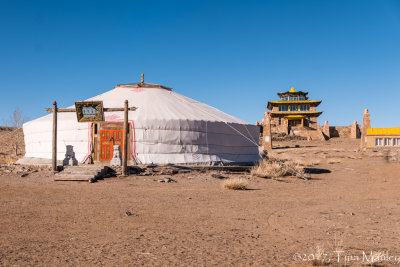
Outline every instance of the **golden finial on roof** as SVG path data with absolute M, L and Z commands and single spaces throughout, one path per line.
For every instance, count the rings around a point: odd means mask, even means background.
M 142 72 L 141 77 L 141 82 L 143 85 L 144 81 L 144 74 Z
M 294 88 L 292 87 L 289 92 L 293 93 L 296 92 Z

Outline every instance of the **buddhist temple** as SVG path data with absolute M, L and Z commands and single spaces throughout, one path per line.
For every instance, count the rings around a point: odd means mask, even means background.
M 317 118 L 322 114 L 322 111 L 317 111 L 316 108 L 322 101 L 309 100 L 307 96 L 309 92 L 297 91 L 292 87 L 290 91 L 277 93 L 281 100 L 275 101 L 269 101 L 267 107 L 267 112 L 271 119 L 271 124 L 272 132 L 283 133 L 289 134 L 291 131 L 298 130 L 318 130 Z

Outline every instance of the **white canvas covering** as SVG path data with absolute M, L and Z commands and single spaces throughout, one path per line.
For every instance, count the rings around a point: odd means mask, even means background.
M 129 106 L 137 107 L 137 111 L 129 111 L 129 123 L 133 134 L 129 144 L 132 148 L 133 156 L 140 164 L 194 164 L 243 163 L 259 161 L 258 146 L 259 128 L 207 105 L 196 101 L 170 90 L 161 88 L 137 87 L 131 85 L 120 85 L 107 92 L 89 99 L 88 101 L 102 100 L 105 108 L 122 108 L 125 100 L 129 100 Z M 91 152 L 91 123 L 78 123 L 76 114 L 72 112 L 67 113 L 58 113 L 57 159 L 64 159 L 67 144 L 73 146 L 76 157 L 79 162 L 84 162 Z M 52 113 L 24 124 L 23 126 L 26 148 L 25 159 L 33 158 L 52 159 Z M 123 122 L 123 112 L 105 112 L 105 122 Z

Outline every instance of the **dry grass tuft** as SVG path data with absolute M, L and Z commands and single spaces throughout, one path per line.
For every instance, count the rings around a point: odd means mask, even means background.
M 386 259 L 387 261 L 387 256 L 385 252 L 384 251 L 380 251 L 374 252 L 376 251 L 371 251 L 371 252 L 369 255 L 368 253 L 366 258 L 367 258 L 365 262 L 363 262 L 363 265 L 374 267 L 382 267 L 386 265 L 382 264 Z
M 283 166 L 281 162 L 277 161 L 271 161 L 263 161 L 258 164 L 251 169 L 251 175 L 256 176 L 264 178 L 275 178 L 285 176 L 287 175 L 286 170 Z
M 227 189 L 234 190 L 246 190 L 248 185 L 248 183 L 247 179 L 243 178 L 238 178 L 238 177 L 236 178 L 232 178 L 228 179 L 223 182 L 223 187 Z
M 314 266 L 325 266 L 329 265 L 329 262 L 325 260 L 326 254 L 326 253 L 324 250 L 323 246 L 316 245 L 315 252 L 311 254 L 315 257 L 314 258 L 311 263 L 313 267 Z
M 295 176 L 303 179 L 307 179 L 305 175 L 305 171 L 299 162 L 280 160 L 273 159 L 275 160 L 262 161 L 257 164 L 251 171 L 251 175 L 264 178 L 276 178 L 286 176 Z
M 289 175 L 295 176 L 299 178 L 306 179 L 305 170 L 298 162 L 288 161 L 283 164 L 283 165 L 286 170 L 286 173 Z
M 343 238 L 339 239 L 341 240 L 337 239 L 337 237 L 335 233 L 334 240 L 334 250 L 337 251 L 344 251 Z

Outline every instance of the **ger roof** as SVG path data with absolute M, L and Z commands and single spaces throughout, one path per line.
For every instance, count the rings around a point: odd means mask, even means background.
M 123 107 L 125 99 L 129 101 L 129 106 L 138 108 L 136 111 L 129 111 L 129 118 L 135 121 L 135 126 L 146 125 L 151 121 L 153 126 L 155 127 L 162 122 L 177 120 L 188 122 L 195 121 L 220 121 L 228 123 L 235 123 L 239 124 L 250 125 L 250 123 L 228 114 L 204 103 L 195 100 L 173 91 L 172 88 L 156 84 L 142 82 L 137 83 L 119 84 L 112 89 L 101 94 L 81 101 L 102 101 L 105 108 L 119 108 Z M 106 118 L 123 119 L 122 112 L 107 112 Z M 26 123 L 29 124 L 38 121 L 52 120 L 52 115 L 50 114 Z M 76 121 L 76 115 L 73 113 L 60 113 L 59 116 L 70 117 L 71 120 Z M 73 108 L 76 106 L 72 105 L 67 108 Z
M 148 83 L 144 82 L 141 82 L 139 83 L 120 84 L 118 85 L 113 89 L 117 88 L 122 87 L 141 88 L 156 88 L 165 89 L 171 91 L 172 89 L 172 88 L 157 84 Z
M 144 82 L 144 75 L 142 72 L 141 77 L 141 81 L 142 82 L 138 83 L 120 84 L 115 87 L 114 89 L 121 87 L 139 88 L 154 88 L 165 89 L 171 91 L 172 91 L 172 88 L 167 87 L 162 85 L 149 83 Z

